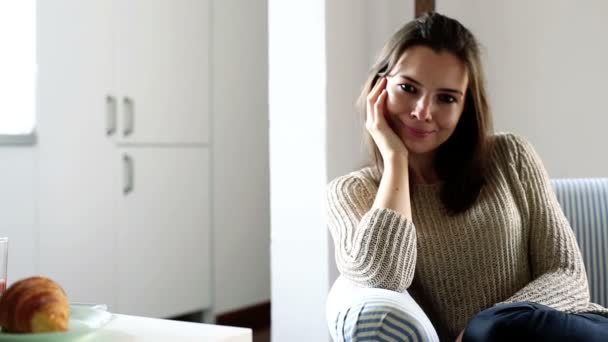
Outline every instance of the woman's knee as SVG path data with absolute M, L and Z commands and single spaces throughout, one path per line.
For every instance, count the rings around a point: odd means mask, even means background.
M 411 296 L 406 292 L 401 293 L 383 289 L 367 288 L 356 286 L 343 277 L 339 277 L 332 287 L 327 300 L 327 321 L 332 336 L 335 341 L 351 340 L 355 341 L 371 336 L 371 340 L 438 341 L 437 334 L 430 321 L 424 312 Z M 392 336 L 396 337 L 382 339 L 382 336 Z
M 506 341 L 523 340 L 546 341 L 568 341 L 573 340 L 580 341 L 608 341 L 608 319 L 598 316 L 593 318 L 582 315 L 565 313 L 537 303 L 514 303 L 495 306 L 476 315 L 469 323 L 465 330 L 463 342 L 484 341 Z
M 340 337 L 337 341 L 346 340 L 356 341 L 369 339 L 383 341 L 387 340 L 410 341 L 438 341 L 437 336 L 432 326 L 429 329 L 427 316 L 421 317 L 396 306 L 391 303 L 375 302 L 369 302 L 349 309 L 342 316 L 338 315 L 335 324 L 336 336 Z
M 505 304 L 494 306 L 479 313 L 472 318 L 465 329 L 463 337 L 463 342 L 487 341 L 506 341 L 515 338 L 514 334 L 520 333 L 528 329 L 522 329 L 521 325 L 528 325 L 531 317 L 537 309 L 532 303 L 513 303 L 511 304 Z

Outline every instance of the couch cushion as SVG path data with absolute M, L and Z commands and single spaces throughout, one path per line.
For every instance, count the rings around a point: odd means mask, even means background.
M 608 178 L 587 178 L 585 179 L 553 179 L 552 182 L 556 192 L 558 200 L 564 212 L 574 231 L 582 253 L 588 276 L 592 301 L 608 308 L 607 288 L 608 284 L 608 265 L 607 261 L 608 251 Z

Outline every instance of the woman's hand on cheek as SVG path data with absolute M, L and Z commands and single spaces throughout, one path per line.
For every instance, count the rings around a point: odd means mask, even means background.
M 372 137 L 380 152 L 384 161 L 387 162 L 395 158 L 403 158 L 407 159 L 408 152 L 404 144 L 399 137 L 390 126 L 386 118 L 387 112 L 386 105 L 388 94 L 386 87 L 387 82 L 386 78 L 381 78 L 371 90 L 367 98 L 367 105 L 366 128 Z

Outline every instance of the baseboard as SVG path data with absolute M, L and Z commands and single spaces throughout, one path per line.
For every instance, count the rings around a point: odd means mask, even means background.
M 229 312 L 221 314 L 216 317 L 216 324 L 250 328 L 252 329 L 268 327 L 271 322 L 271 303 L 269 302 L 259 304 L 239 309 Z

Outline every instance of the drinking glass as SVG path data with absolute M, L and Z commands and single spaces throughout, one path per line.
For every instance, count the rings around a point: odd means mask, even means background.
M 8 251 L 8 238 L 4 237 L 0 237 L 0 296 L 6 288 L 7 273 Z

